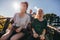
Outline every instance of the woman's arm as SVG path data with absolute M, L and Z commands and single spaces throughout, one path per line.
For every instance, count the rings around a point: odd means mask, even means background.
M 33 33 L 36 33 L 33 27 L 32 29 Z
M 35 38 L 36 38 L 40 36 L 35 32 L 34 28 L 32 28 L 33 34 L 34 39 Z
M 42 35 L 45 35 L 46 31 L 46 29 L 44 29 L 42 33 Z
M 45 39 L 45 36 L 46 30 L 45 28 L 40 36 L 40 39 L 43 40 Z

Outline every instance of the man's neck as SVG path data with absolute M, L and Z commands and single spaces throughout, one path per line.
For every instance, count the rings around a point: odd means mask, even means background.
M 26 16 L 25 15 L 25 12 L 20 12 L 19 16 L 22 17 Z
M 25 14 L 25 12 L 20 12 L 21 14 Z

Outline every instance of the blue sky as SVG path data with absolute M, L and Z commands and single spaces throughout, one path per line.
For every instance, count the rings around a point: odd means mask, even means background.
M 16 9 L 14 9 L 12 4 L 15 2 L 19 3 L 23 1 L 27 1 L 29 3 L 29 7 L 28 10 L 32 9 L 32 10 L 36 12 L 36 9 L 34 8 L 42 8 L 43 9 L 45 14 L 48 13 L 54 13 L 58 15 L 59 17 L 60 15 L 60 0 L 0 0 L 0 15 L 7 16 L 5 17 L 10 17 L 14 16 L 15 13 L 18 12 Z

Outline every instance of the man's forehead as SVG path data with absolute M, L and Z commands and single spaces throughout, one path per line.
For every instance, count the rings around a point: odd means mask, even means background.
M 19 5 L 27 5 L 23 3 L 21 4 Z

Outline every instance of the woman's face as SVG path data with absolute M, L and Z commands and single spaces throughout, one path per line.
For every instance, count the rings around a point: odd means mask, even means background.
M 39 17 L 43 17 L 43 10 L 41 9 L 39 9 L 38 12 Z
M 26 4 L 22 3 L 20 7 L 21 10 L 19 11 L 26 12 L 27 9 Z

